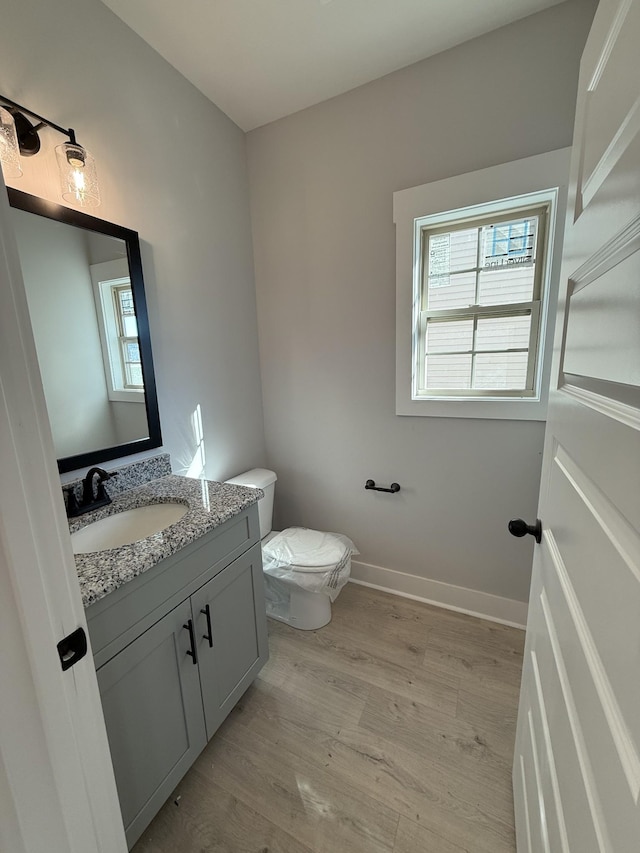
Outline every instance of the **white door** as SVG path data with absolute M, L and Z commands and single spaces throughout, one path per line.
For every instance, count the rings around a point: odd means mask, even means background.
M 558 324 L 551 399 L 546 437 L 539 513 L 543 529 L 542 542 L 536 548 L 514 766 L 517 845 L 519 853 L 638 853 L 640 849 L 640 59 L 640 0 L 601 0 L 581 64 L 561 290 L 567 289 Z
M 4 184 L 0 172 L 0 852 L 5 853 L 124 853 L 126 846 L 92 658 L 90 653 L 63 673 L 56 646 L 58 641 L 79 627 L 86 628 L 43 393 Z

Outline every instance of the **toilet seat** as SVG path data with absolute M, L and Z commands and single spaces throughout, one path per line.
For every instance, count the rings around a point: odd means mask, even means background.
M 287 566 L 291 571 L 305 573 L 330 572 L 340 565 L 351 552 L 350 548 L 339 538 L 332 534 L 305 528 L 292 527 L 276 534 L 272 537 L 265 537 L 263 544 L 263 551 L 269 558 Z

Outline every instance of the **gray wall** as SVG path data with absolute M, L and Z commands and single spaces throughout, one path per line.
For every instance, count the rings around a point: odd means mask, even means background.
M 4 0 L 0 38 L 2 93 L 65 127 L 75 127 L 79 141 L 96 156 L 103 203 L 93 214 L 140 232 L 164 441 L 176 472 L 186 471 L 198 449 L 190 417 L 199 404 L 202 417 L 207 476 L 217 479 L 264 462 L 264 448 L 246 163 L 245 136 L 238 128 L 98 0 Z M 10 185 L 60 203 L 53 147 L 65 139 L 49 129 L 42 134 L 44 152 L 24 163 L 25 175 Z
M 344 532 L 355 540 L 363 562 L 523 601 L 528 597 L 532 546 L 507 535 L 505 522 L 513 516 L 535 518 L 544 428 L 543 423 L 406 417 L 394 416 L 395 310 L 395 246 L 392 207 L 393 191 L 571 145 L 579 59 L 596 3 L 570 1 L 248 134 L 249 165 L 267 456 L 268 465 L 277 471 L 277 526 L 297 524 Z M 403 489 L 396 497 L 363 491 L 368 477 L 384 484 L 396 479 Z

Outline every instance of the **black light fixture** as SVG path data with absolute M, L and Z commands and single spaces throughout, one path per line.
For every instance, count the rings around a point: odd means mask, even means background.
M 41 145 L 39 133 L 44 127 L 49 127 L 67 137 L 69 141 L 59 145 L 55 149 L 59 172 L 62 196 L 65 200 L 81 207 L 92 207 L 100 204 L 100 196 L 95 161 L 92 155 L 83 147 L 78 144 L 73 128 L 66 129 L 50 121 L 0 94 L 0 159 L 5 179 L 16 178 L 22 174 L 21 157 L 33 156 L 39 152 Z M 26 115 L 36 120 L 35 125 Z

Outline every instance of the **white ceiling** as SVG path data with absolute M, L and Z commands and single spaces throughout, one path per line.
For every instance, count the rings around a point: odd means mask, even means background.
M 247 131 L 327 99 L 489 31 L 556 4 L 563 0 L 176 0 L 103 0 L 115 13 L 242 128 Z

